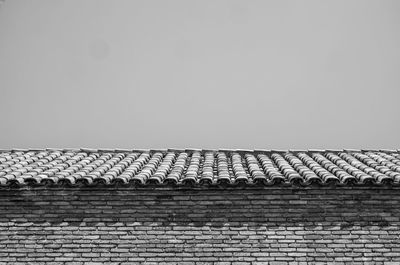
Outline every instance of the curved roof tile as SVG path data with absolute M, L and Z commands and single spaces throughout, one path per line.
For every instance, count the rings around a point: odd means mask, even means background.
M 400 185 L 400 150 L 355 150 L 351 149 L 339 150 L 232 150 L 225 149 L 213 150 L 189 149 L 135 150 L 115 149 L 47 149 L 42 150 L 24 149 L 0 150 L 0 188 L 12 185 L 22 186 L 31 185 L 74 185 L 78 184 L 91 185 L 113 185 L 119 183 L 125 185 L 162 185 L 166 184 L 185 185 L 210 185 L 217 184 L 236 185 L 240 184 L 249 185 L 276 185 L 280 184 L 293 185 L 328 185 L 335 184 L 340 186 L 356 184 L 365 185 Z

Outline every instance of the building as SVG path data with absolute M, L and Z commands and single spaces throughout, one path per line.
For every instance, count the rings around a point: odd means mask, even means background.
M 268 264 L 346 264 L 400 264 L 400 153 L 396 150 L 296 150 L 290 151 L 268 150 L 135 150 L 47 149 L 43 150 L 3 150 L 0 154 L 0 264 Z

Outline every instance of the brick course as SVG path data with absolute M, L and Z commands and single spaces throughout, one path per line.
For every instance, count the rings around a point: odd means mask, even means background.
M 0 264 L 177 264 L 265 264 L 271 262 L 275 264 L 400 264 L 400 187 L 368 187 L 364 186 L 334 187 L 211 187 L 194 188 L 182 187 L 95 187 L 46 187 L 4 188 L 0 190 Z

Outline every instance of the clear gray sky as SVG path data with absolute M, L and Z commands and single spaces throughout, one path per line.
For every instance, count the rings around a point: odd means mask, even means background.
M 6 0 L 0 7 L 0 148 L 49 147 L 137 148 L 189 147 L 208 148 L 280 148 L 400 148 L 400 0 L 265 1 L 191 1 L 187 0 L 175 1 L 107 1 L 91 0 L 61 1 L 57 0 L 37 1 Z

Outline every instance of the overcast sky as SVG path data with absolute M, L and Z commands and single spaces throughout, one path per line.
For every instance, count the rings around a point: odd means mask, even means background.
M 166 148 L 170 147 L 295 149 L 314 148 L 400 148 L 400 1 L 333 0 L 329 1 L 219 1 L 147 1 L 54 1 L 30 1 L 6 0 L 0 7 L 0 148 L 55 147 L 128 148 Z

